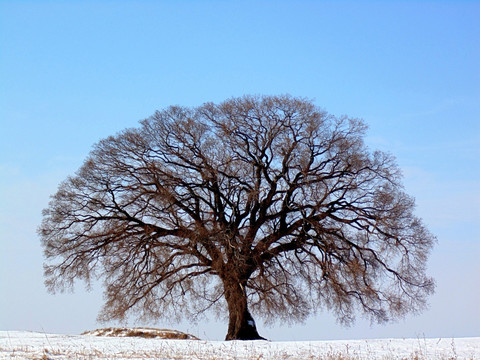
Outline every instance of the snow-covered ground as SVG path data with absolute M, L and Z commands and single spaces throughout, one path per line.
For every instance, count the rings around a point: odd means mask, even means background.
M 171 340 L 138 338 L 132 337 L 101 337 L 89 335 L 64 335 L 19 331 L 0 331 L 0 359 L 49 359 L 53 360 L 66 359 L 154 359 L 158 360 L 177 359 L 197 360 L 201 359 L 216 360 L 225 359 L 246 360 L 317 359 L 340 360 L 363 359 L 368 360 L 381 359 L 392 360 L 390 359 L 427 360 L 480 359 L 480 338 L 430 339 L 397 339 L 301 342 L 233 341 Z

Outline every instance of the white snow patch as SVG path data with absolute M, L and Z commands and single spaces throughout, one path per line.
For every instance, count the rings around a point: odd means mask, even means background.
M 473 338 L 435 339 L 396 339 L 336 341 L 282 342 L 254 341 L 218 341 L 149 339 L 134 337 L 103 337 L 87 335 L 65 335 L 18 331 L 0 331 L 0 359 L 48 359 L 52 360 L 81 359 L 105 359 L 128 360 L 132 359 L 165 360 L 169 359 L 204 360 L 253 360 L 304 359 L 355 360 L 398 360 L 411 359 L 434 360 L 451 359 L 480 360 L 480 337 Z

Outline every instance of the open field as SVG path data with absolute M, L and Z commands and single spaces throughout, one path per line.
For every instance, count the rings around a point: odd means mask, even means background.
M 172 340 L 132 337 L 101 337 L 89 335 L 65 335 L 18 331 L 0 331 L 0 359 L 39 359 L 43 360 L 90 359 L 148 359 L 165 360 L 169 359 L 208 360 L 230 359 L 241 360 L 323 359 L 332 360 L 372 360 L 377 359 L 394 360 L 450 360 L 461 359 L 476 360 L 480 359 L 480 338 L 430 339 L 395 339 L 303 342 L 235 341 Z

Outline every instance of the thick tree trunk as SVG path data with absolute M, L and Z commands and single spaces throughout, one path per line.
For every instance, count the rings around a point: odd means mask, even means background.
M 258 334 L 254 320 L 248 310 L 246 293 L 244 288 L 241 284 L 234 282 L 224 282 L 225 290 L 225 297 L 228 305 L 229 319 L 228 331 L 225 340 L 266 340 Z

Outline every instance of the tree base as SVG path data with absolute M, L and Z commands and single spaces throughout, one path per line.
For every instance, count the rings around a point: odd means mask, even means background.
M 233 340 L 267 340 L 260 336 L 257 331 L 255 322 L 250 314 L 247 309 L 244 314 L 245 317 L 242 319 L 241 324 L 239 328 L 234 328 L 231 326 L 229 326 L 229 330 L 225 339 L 226 341 Z
M 263 340 L 267 341 L 268 340 L 262 337 L 257 333 L 256 335 L 254 334 L 242 334 L 236 337 L 227 335 L 225 339 L 226 341 L 239 340 L 244 341 L 259 340 Z

